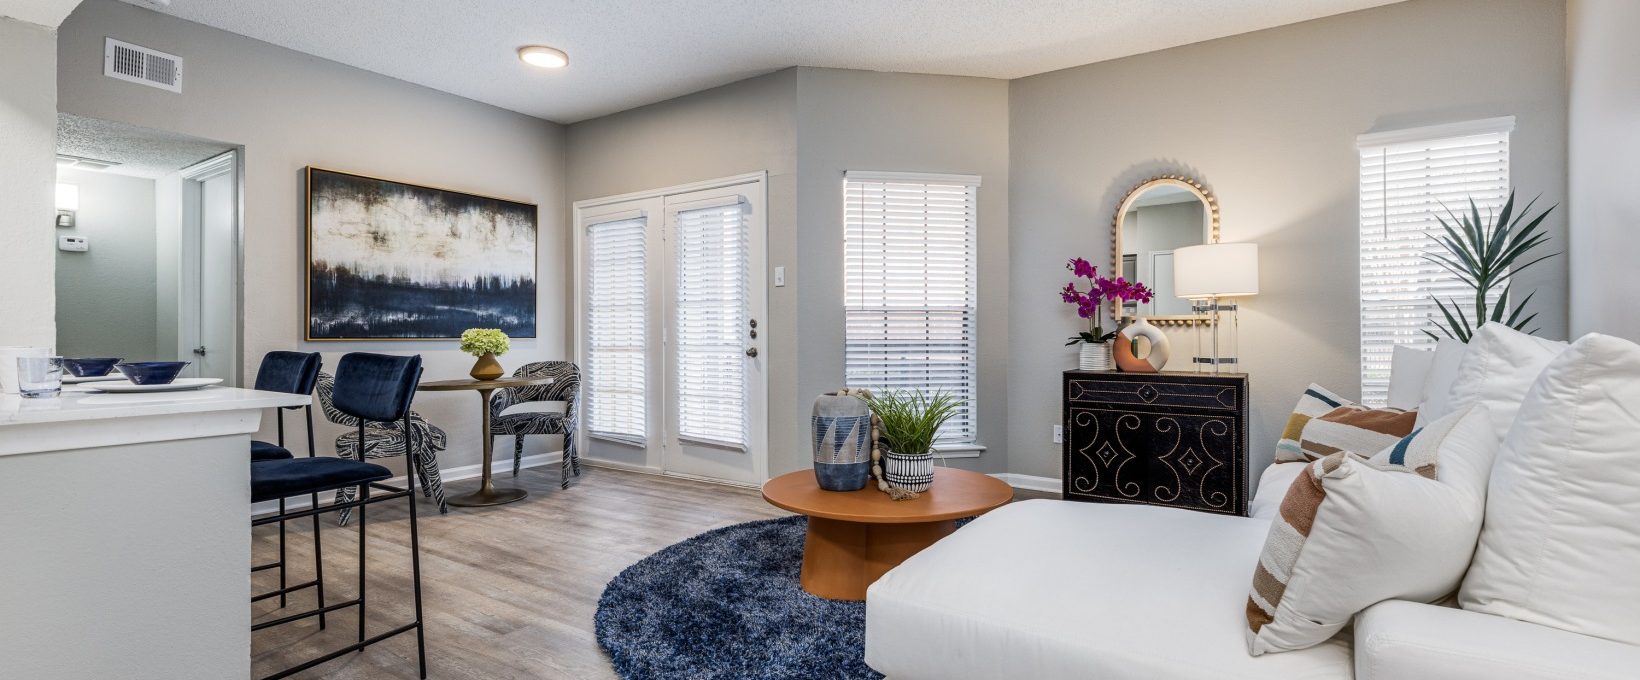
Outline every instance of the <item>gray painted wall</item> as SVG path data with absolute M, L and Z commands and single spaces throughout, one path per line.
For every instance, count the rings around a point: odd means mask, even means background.
M 50 225 L 54 217 L 55 139 L 57 105 L 56 68 L 57 35 L 48 28 L 0 17 L 0 253 L 5 253 L 5 266 L 0 267 L 0 345 L 53 346 L 55 339 L 54 259 L 55 235 Z
M 769 317 L 759 329 L 764 333 L 763 353 L 768 363 L 770 412 L 770 473 L 787 472 L 780 442 L 789 440 L 789 407 L 795 397 L 799 342 L 797 327 L 795 210 L 796 160 L 796 69 L 788 69 L 675 99 L 570 125 L 567 132 L 569 202 L 657 189 L 759 171 L 767 171 L 769 267 L 787 265 L 788 287 L 775 288 L 770 274 Z M 626 447 L 598 445 L 588 454 L 630 465 L 659 468 L 661 461 Z
M 62 112 L 135 124 L 245 146 L 244 230 L 245 238 L 244 370 L 248 380 L 265 352 L 277 349 L 322 350 L 331 369 L 343 352 L 362 351 L 423 354 L 427 379 L 463 377 L 474 362 L 450 341 L 304 343 L 304 219 L 303 168 L 312 165 L 535 203 L 540 206 L 538 340 L 517 340 L 502 362 L 510 370 L 523 362 L 566 357 L 568 233 L 565 227 L 563 127 L 111 0 L 90 0 L 73 13 L 60 29 L 58 82 Z M 177 94 L 102 77 L 104 35 L 184 56 L 188 67 L 183 93 Z M 479 462 L 477 398 L 472 393 L 422 394 L 415 409 L 450 433 L 451 450 L 440 456 L 444 468 Z M 557 437 L 532 439 L 526 454 L 559 449 Z M 341 429 L 326 425 L 319 438 L 323 450 Z
M 80 205 L 74 229 L 57 229 L 57 234 L 87 237 L 91 249 L 84 253 L 56 251 L 57 351 L 67 357 L 117 357 L 138 361 L 174 358 L 174 344 L 161 355 L 157 350 L 155 180 L 107 173 L 66 169 L 58 171 L 58 181 L 78 186 Z
M 1075 364 L 1074 349 L 1060 346 L 1078 319 L 1054 294 L 1065 278 L 1059 265 L 1068 254 L 1080 254 L 1101 265 L 1108 260 L 1111 215 L 1126 190 L 1149 175 L 1182 171 L 1208 184 L 1222 204 L 1223 240 L 1260 244 L 1262 293 L 1245 301 L 1240 346 L 1252 386 L 1251 460 L 1254 477 L 1268 463 L 1281 425 L 1305 385 L 1313 381 L 1350 395 L 1359 391 L 1357 298 L 1358 158 L 1353 142 L 1359 133 L 1503 115 L 1518 117 L 1512 141 L 1512 180 L 1525 193 L 1554 204 L 1566 196 L 1565 4 L 1549 0 L 1419 0 L 1011 81 L 1011 299 L 1009 466 L 1012 473 L 1059 477 L 1060 449 L 1048 437 L 1059 416 L 1059 374 Z M 1521 289 L 1536 288 L 1545 337 L 1566 335 L 1566 261 L 1560 257 L 1521 277 Z M 1565 214 L 1560 212 L 1547 223 L 1557 245 L 1565 247 Z
M 987 450 L 976 458 L 947 459 L 950 464 L 987 472 L 1008 472 L 1008 417 L 1009 237 L 1008 82 L 993 79 L 802 68 L 798 72 L 798 137 L 797 238 L 799 253 L 796 282 L 788 268 L 788 284 L 796 286 L 802 361 L 797 367 L 797 391 L 788 411 L 771 408 L 771 433 L 784 426 L 785 437 L 772 440 L 775 453 L 793 452 L 771 458 L 770 473 L 777 474 L 809 466 L 807 421 L 814 397 L 844 385 L 843 234 L 842 176 L 847 170 L 976 174 L 983 178 L 978 194 L 978 346 L 979 350 L 978 437 Z
M 1640 314 L 1635 314 L 1634 297 L 1640 290 L 1640 270 L 1634 266 L 1640 259 L 1640 194 L 1634 190 L 1635 160 L 1640 157 L 1640 40 L 1640 3 L 1624 0 L 1573 0 L 1568 6 L 1570 213 L 1570 325 L 1573 336 L 1596 331 L 1640 341 Z
M 654 189 L 760 170 L 769 172 L 769 265 L 786 267 L 786 287 L 769 287 L 770 311 L 766 349 L 770 376 L 770 475 L 781 474 L 810 465 L 808 419 L 815 396 L 842 386 L 843 339 L 841 179 L 845 169 L 980 174 L 980 255 L 981 439 L 992 448 L 977 459 L 954 459 L 952 463 L 998 472 L 1006 470 L 1007 186 L 1007 87 L 1001 80 L 794 68 L 630 111 L 570 125 L 568 135 L 571 201 Z M 619 463 L 654 466 L 660 461 L 621 456 Z M 605 448 L 605 455 L 619 455 L 619 449 Z

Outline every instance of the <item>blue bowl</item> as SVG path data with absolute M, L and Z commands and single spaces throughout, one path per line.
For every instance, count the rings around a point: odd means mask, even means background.
M 190 362 L 134 362 L 132 363 L 119 363 L 114 366 L 133 383 L 140 385 L 160 385 L 172 383 L 176 377 Z
M 120 358 L 63 358 L 63 365 L 73 375 L 77 377 L 99 377 L 108 375 L 121 360 Z

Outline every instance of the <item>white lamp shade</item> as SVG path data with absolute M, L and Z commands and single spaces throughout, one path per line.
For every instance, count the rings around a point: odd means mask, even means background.
M 70 184 L 59 183 L 55 185 L 55 210 L 77 211 L 79 208 L 79 201 L 78 186 Z
M 1233 297 L 1256 295 L 1259 291 L 1258 260 L 1257 245 L 1252 243 L 1214 243 L 1176 249 L 1173 254 L 1174 272 L 1174 295 L 1183 298 Z

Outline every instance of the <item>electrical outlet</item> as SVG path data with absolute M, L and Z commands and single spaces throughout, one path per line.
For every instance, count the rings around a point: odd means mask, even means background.
M 1056 444 L 1063 444 L 1063 426 L 1057 424 L 1053 426 L 1052 441 Z

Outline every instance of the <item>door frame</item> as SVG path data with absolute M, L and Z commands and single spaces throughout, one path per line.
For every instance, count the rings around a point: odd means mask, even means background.
M 753 318 L 765 320 L 759 334 L 769 338 L 767 327 L 769 290 L 768 229 L 768 183 L 766 170 L 649 190 L 582 200 L 572 203 L 572 275 L 571 288 L 573 299 L 572 348 L 576 363 L 585 366 L 585 229 L 587 216 L 597 217 L 606 212 L 597 209 L 614 204 L 651 200 L 663 201 L 671 196 L 752 184 L 757 186 L 751 190 L 761 194 L 763 234 L 761 255 L 764 280 L 762 295 L 754 295 L 751 312 Z M 757 486 L 768 479 L 768 409 L 752 409 L 749 417 L 753 418 L 748 445 Z M 654 455 L 647 451 L 642 471 L 676 477 L 742 486 L 736 482 L 665 471 L 665 452 Z M 645 440 L 659 446 L 655 439 L 657 423 L 665 420 L 657 409 L 647 415 L 649 431 Z M 764 361 L 765 370 L 756 372 L 757 387 L 766 398 L 768 394 L 768 361 Z M 586 452 L 589 427 L 578 427 L 577 448 Z M 768 343 L 759 343 L 764 358 L 769 356 Z M 652 219 L 668 220 L 664 208 Z
M 233 293 L 231 299 L 233 310 L 230 323 L 233 335 L 230 386 L 244 385 L 244 246 L 244 170 L 243 147 L 238 147 L 178 171 L 181 181 L 180 239 L 178 257 L 177 355 L 181 361 L 193 355 L 194 341 L 201 320 L 199 294 L 202 288 L 199 279 L 202 234 L 200 197 L 202 183 L 225 174 L 232 174 L 235 206 L 232 233 L 233 262 L 230 267 Z

